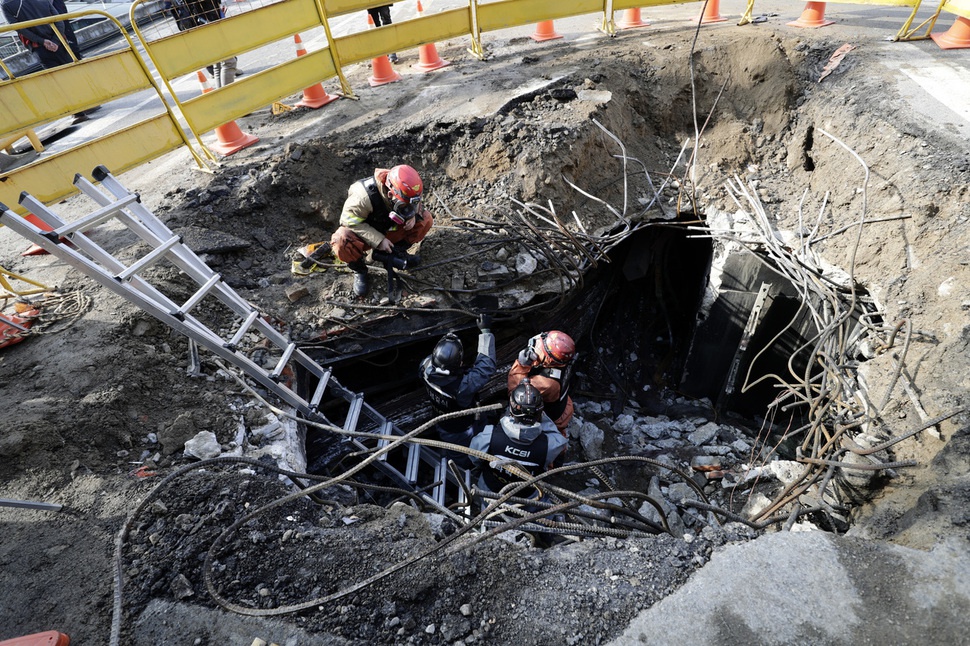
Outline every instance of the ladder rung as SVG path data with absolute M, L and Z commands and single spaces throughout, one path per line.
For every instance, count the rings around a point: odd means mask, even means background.
M 448 477 L 447 458 L 442 456 L 435 466 L 434 473 L 434 479 L 440 483 L 434 487 L 432 495 L 434 500 L 440 505 L 444 506 L 445 500 L 446 487 L 448 482 Z
M 318 410 L 318 408 L 328 384 L 332 371 L 328 367 L 319 378 L 317 386 L 309 403 L 310 409 L 314 411 Z
M 409 444 L 405 477 L 412 484 L 417 483 L 418 470 L 420 463 L 421 446 L 416 444 Z
M 233 352 L 237 352 L 239 343 L 255 321 L 259 315 L 259 311 L 254 309 L 249 314 L 242 325 L 237 331 L 230 341 L 224 344 L 225 348 Z
M 143 269 L 153 264 L 163 257 L 174 246 L 181 243 L 182 237 L 176 235 L 171 238 L 120 273 L 115 278 L 119 281 L 123 281 L 138 273 Z
M 465 486 L 463 487 L 459 486 L 458 498 L 460 503 L 465 504 L 469 502 L 466 496 L 466 491 L 471 490 L 471 472 L 465 469 L 459 469 L 459 473 L 464 482 Z
M 55 238 L 73 233 L 88 228 L 92 228 L 113 217 L 122 209 L 128 206 L 132 203 L 140 200 L 140 196 L 136 193 L 127 196 L 115 202 L 113 202 L 97 210 L 78 220 L 59 228 L 49 233 L 48 237 L 54 236 Z
M 171 314 L 180 320 L 183 320 L 185 315 L 206 296 L 221 279 L 221 274 L 214 274 L 199 290 L 176 311 Z
M 296 344 L 291 342 L 286 347 L 276 367 L 269 377 L 274 381 L 279 381 L 281 377 L 282 373 L 296 348 Z
M 384 422 L 380 432 L 381 435 L 393 435 L 392 424 L 389 420 Z M 377 447 L 378 449 L 382 449 L 392 442 L 392 440 L 386 439 L 379 439 Z M 388 453 L 385 452 L 380 455 L 378 459 L 380 461 L 387 461 Z
M 350 403 L 350 405 L 346 419 L 342 428 L 346 431 L 356 431 L 357 425 L 364 401 L 362 395 L 357 394 Z

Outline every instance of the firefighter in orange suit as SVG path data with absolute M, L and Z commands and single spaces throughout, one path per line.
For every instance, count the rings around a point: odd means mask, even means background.
M 527 347 L 519 353 L 508 374 L 507 388 L 510 394 L 524 378 L 528 377 L 535 388 L 541 393 L 545 412 L 554 422 L 556 426 L 563 435 L 573 415 L 573 403 L 568 393 L 576 354 L 576 348 L 573 339 L 564 332 L 554 330 L 541 333 L 529 339 Z

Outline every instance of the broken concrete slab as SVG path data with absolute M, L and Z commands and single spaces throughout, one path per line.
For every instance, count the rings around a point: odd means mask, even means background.
M 820 532 L 780 532 L 740 545 L 734 545 L 714 554 L 710 562 L 679 590 L 639 614 L 610 646 L 748 643 L 772 644 L 963 643 L 966 631 L 966 610 L 970 605 L 970 581 L 964 575 L 970 566 L 966 543 L 957 540 L 939 545 L 929 552 L 893 545 L 846 538 Z

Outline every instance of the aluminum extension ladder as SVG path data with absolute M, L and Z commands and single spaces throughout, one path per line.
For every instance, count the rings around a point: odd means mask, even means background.
M 339 426 L 345 430 L 403 436 L 403 432 L 363 400 L 363 396 L 341 386 L 328 369 L 321 366 L 275 328 L 255 307 L 246 301 L 140 201 L 140 195 L 128 191 L 104 166 L 98 166 L 91 174 L 104 191 L 78 173 L 73 181 L 77 188 L 101 207 L 69 224 L 25 191 L 19 203 L 48 226 L 47 232 L 0 204 L 1 223 L 189 338 L 191 356 L 196 342 L 243 372 L 309 420 Z M 464 490 L 448 472 L 445 459 L 433 448 L 406 442 L 373 463 L 399 487 L 419 493 L 424 499 L 444 509 L 448 500 L 465 502 Z M 127 265 L 97 244 L 89 235 L 108 221 L 118 221 L 152 249 Z M 195 293 L 180 305 L 150 283 L 144 274 L 147 269 L 166 260 L 199 285 Z M 220 336 L 192 314 L 206 311 L 205 305 L 214 306 L 213 298 L 229 309 L 239 325 L 227 339 Z M 275 367 L 268 371 L 244 351 L 259 344 L 271 347 L 280 355 Z M 320 410 L 325 397 L 342 400 L 347 414 L 342 424 L 332 422 Z M 296 380 L 292 363 L 303 369 L 316 383 L 308 400 L 291 387 Z M 363 451 L 385 446 L 390 441 L 354 437 L 350 440 Z M 460 472 L 467 486 L 468 476 Z

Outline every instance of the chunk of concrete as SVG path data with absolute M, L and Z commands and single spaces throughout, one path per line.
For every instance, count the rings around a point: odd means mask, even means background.
M 184 454 L 188 457 L 193 457 L 202 460 L 217 457 L 222 453 L 221 447 L 214 433 L 210 431 L 202 431 L 185 443 Z
M 285 294 L 290 302 L 295 302 L 309 295 L 309 291 L 307 287 L 303 285 L 294 285 L 289 287 L 285 290 Z

